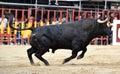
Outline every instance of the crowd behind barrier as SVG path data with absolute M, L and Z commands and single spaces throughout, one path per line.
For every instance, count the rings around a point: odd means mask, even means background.
M 107 15 L 107 18 L 108 16 L 110 22 L 107 23 L 110 23 L 112 25 L 114 18 L 115 19 L 120 19 L 120 11 L 109 11 L 111 10 L 103 11 L 105 10 L 101 11 L 83 11 L 71 9 L 63 10 L 49 10 L 33 9 L 14 9 L 0 8 L 0 13 L 3 13 L 0 16 L 0 45 L 4 44 L 5 45 L 24 45 L 29 44 L 29 37 L 31 33 L 31 31 L 29 30 L 22 31 L 12 30 L 9 26 L 9 20 L 4 14 L 5 11 L 7 11 L 13 14 L 14 16 L 14 22 L 13 24 L 15 28 L 22 28 L 22 29 L 26 27 L 35 27 L 35 28 L 37 27 L 53 25 L 61 25 L 62 23 L 69 22 L 73 22 L 77 20 L 82 20 L 84 18 L 93 18 L 98 19 L 100 17 L 101 19 L 105 19 Z M 109 36 L 104 36 L 106 37 L 101 36 L 93 39 L 90 44 L 103 45 L 107 45 L 112 43 L 112 26 L 111 27 L 111 35 Z M 28 23 L 26 24 L 23 22 L 28 21 Z M 21 25 L 18 25 L 18 23 L 21 23 Z

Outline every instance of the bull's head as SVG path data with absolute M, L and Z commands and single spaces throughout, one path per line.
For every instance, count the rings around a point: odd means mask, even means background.
M 108 24 L 108 17 L 104 20 L 102 20 L 98 19 L 97 21 L 99 25 L 99 34 L 102 35 L 109 35 L 110 33 L 110 24 Z

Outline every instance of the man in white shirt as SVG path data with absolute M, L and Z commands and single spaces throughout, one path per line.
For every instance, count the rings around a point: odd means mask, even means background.
M 7 19 L 4 14 L 2 19 L 1 17 L 0 20 L 0 28 L 4 28 L 5 29 L 7 25 L 8 20 Z
M 58 5 L 58 0 L 49 0 L 49 5 L 53 4 L 51 2 L 51 1 L 55 1 L 55 5 Z

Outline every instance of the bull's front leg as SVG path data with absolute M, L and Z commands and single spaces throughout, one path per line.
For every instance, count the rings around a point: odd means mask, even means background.
M 73 59 L 77 56 L 78 51 L 74 50 L 72 51 L 72 55 L 64 60 L 63 63 L 63 64 Z
M 75 58 L 76 58 L 77 55 L 80 50 L 80 46 L 79 48 L 80 44 L 80 43 L 75 40 L 72 42 L 72 55 L 64 60 L 63 63 L 63 64 Z
M 76 58 L 79 59 L 83 58 L 85 53 L 87 50 L 86 46 L 85 48 L 82 49 L 82 53 Z

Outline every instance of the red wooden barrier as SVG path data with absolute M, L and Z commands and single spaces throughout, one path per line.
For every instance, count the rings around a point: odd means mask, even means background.
M 20 22 L 22 22 L 22 23 L 19 27 L 24 28 L 25 26 L 24 22 L 26 18 L 29 19 L 30 19 L 32 15 L 34 17 L 33 21 L 35 22 L 32 23 L 33 27 L 40 27 L 40 26 L 42 22 L 43 26 L 45 25 L 49 26 L 47 25 L 51 25 L 51 17 L 52 19 L 52 16 L 54 21 L 58 20 L 59 17 L 59 20 L 61 23 L 64 16 L 66 20 L 66 22 L 72 21 L 73 23 L 74 19 L 80 20 L 82 18 L 80 17 L 87 18 L 87 15 L 89 12 L 89 16 L 88 17 L 91 18 L 95 17 L 95 19 L 97 19 L 99 14 L 103 14 L 101 15 L 104 20 L 105 16 L 104 16 L 106 11 L 103 11 L 105 10 L 99 12 L 95 11 L 88 11 L 72 10 L 71 9 L 69 10 L 70 9 L 64 10 L 51 10 L 37 9 L 33 8 L 27 9 L 14 9 L 0 8 L 0 12 L 1 12 L 3 16 L 5 10 L 6 10 L 14 14 L 15 20 L 16 23 Z M 19 39 L 15 36 L 17 35 L 17 31 L 12 31 L 11 29 L 10 33 L 11 31 L 10 35 L 12 36 L 11 40 L 13 37 L 13 40 L 9 41 L 15 43 L 13 44 L 18 44 L 16 43 L 16 39 Z M 108 43 L 108 37 L 104 38 L 103 39 L 102 37 L 98 39 L 101 40 L 101 45 L 102 43 L 102 41 L 105 40 L 107 41 L 107 45 Z M 8 32 L 8 30 L 4 30 L 7 31 L 6 33 L 2 34 L 0 34 L 0 37 L 2 37 L 5 35 L 6 36 Z M 116 11 L 109 11 L 111 10 L 107 11 L 108 13 L 108 14 L 112 12 L 114 13 Z M 4 39 L 2 39 L 0 38 L 0 43 L 2 43 Z M 119 16 L 118 17 L 120 20 L 120 12 L 118 12 Z M 20 40 L 21 41 L 22 41 L 23 40 L 21 35 Z M 38 19 L 38 15 L 40 18 L 41 19 Z M 16 24 L 17 28 L 19 26 Z M 29 42 L 29 38 L 28 36 L 28 40 Z M 22 42 L 19 42 L 21 43 L 22 43 Z M 8 37 L 9 39 L 9 36 Z

